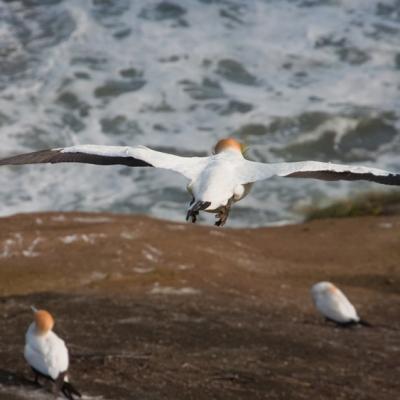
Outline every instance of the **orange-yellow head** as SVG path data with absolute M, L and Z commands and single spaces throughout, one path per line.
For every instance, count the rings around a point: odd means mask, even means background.
M 54 320 L 52 316 L 48 311 L 44 310 L 38 310 L 34 309 L 34 320 L 36 327 L 37 332 L 40 334 L 44 334 L 48 332 L 53 329 L 54 325 Z
M 329 284 L 328 288 L 327 286 L 327 291 L 332 294 L 335 294 L 338 290 L 336 286 L 332 284 Z
M 217 154 L 225 150 L 232 150 L 239 151 L 242 155 L 245 150 L 245 146 L 234 138 L 225 138 L 227 139 L 222 139 L 218 141 L 214 148 L 214 154 Z

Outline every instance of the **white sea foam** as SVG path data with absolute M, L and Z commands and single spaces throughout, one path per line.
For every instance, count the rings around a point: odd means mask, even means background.
M 48 147 L 81 144 L 148 145 L 178 153 L 207 154 L 214 140 L 236 132 L 252 146 L 251 156 L 262 161 L 296 160 L 304 156 L 299 150 L 287 151 L 287 145 L 318 141 L 328 129 L 335 133 L 335 146 L 361 122 L 375 117 L 385 121 L 398 133 L 386 138 L 383 133 L 376 139 L 379 143 L 364 150 L 361 136 L 361 150 L 353 152 L 341 149 L 310 150 L 307 156 L 324 161 L 354 161 L 380 168 L 400 170 L 397 154 L 400 150 L 399 93 L 398 39 L 400 32 L 400 23 L 395 7 L 393 13 L 383 11 L 378 0 L 343 0 L 326 5 L 322 2 L 265 1 L 175 2 L 175 8 L 162 14 L 158 0 L 114 3 L 106 11 L 101 5 L 77 0 L 65 0 L 52 6 L 40 5 L 33 10 L 16 2 L 0 3 L 0 14 L 0 102 L 1 156 Z M 147 213 L 159 217 L 182 221 L 189 196 L 184 192 L 185 179 L 165 171 L 130 171 L 125 167 L 103 167 L 68 165 L 1 168 L 0 187 L 1 215 L 42 210 L 79 210 Z M 251 195 L 232 211 L 230 226 L 255 226 L 282 220 L 296 220 L 293 208 L 298 200 L 308 198 L 312 201 L 374 187 L 370 184 L 295 183 L 291 180 L 280 179 L 258 184 Z M 316 112 L 325 114 L 325 121 L 301 126 L 301 118 Z M 247 127 L 253 124 L 261 126 L 261 134 Z M 389 10 L 396 4 L 388 0 L 384 2 Z M 277 121 L 283 121 L 280 128 L 276 128 Z

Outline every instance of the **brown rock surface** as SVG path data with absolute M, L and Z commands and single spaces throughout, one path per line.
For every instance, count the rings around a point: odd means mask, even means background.
M 25 380 L 31 376 L 22 355 L 25 332 L 32 318 L 30 305 L 48 309 L 56 318 L 55 331 L 66 340 L 71 354 L 71 378 L 88 398 L 119 399 L 358 399 L 400 399 L 400 217 L 373 217 L 317 221 L 301 225 L 254 229 L 232 229 L 173 223 L 136 216 L 75 213 L 21 214 L 0 219 L 0 399 L 52 398 L 48 390 L 36 390 Z M 309 294 L 310 285 L 321 280 L 332 280 L 345 292 L 363 317 L 375 326 L 371 328 L 340 329 L 325 321 L 314 311 Z

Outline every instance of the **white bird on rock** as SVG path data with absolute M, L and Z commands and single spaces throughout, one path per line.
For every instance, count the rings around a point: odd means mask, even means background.
M 329 282 L 320 282 L 313 285 L 311 289 L 311 295 L 314 303 L 317 309 L 326 319 L 344 327 L 359 324 L 366 326 L 371 326 L 370 324 L 359 317 L 355 308 L 341 290 L 333 284 Z
M 74 400 L 74 396 L 81 397 L 81 395 L 72 384 L 68 382 L 68 378 L 67 374 L 69 363 L 69 357 L 67 348 L 63 340 L 58 337 L 52 330 L 54 325 L 54 319 L 48 311 L 42 310 L 37 310 L 33 306 L 34 316 L 34 322 L 31 323 L 26 333 L 24 353 L 25 359 L 32 369 L 35 375 L 35 383 L 39 383 L 39 378 L 42 377 L 51 381 L 54 383 L 53 389 L 56 396 L 61 391 L 67 399 Z
M 142 146 L 131 147 L 117 146 L 79 145 L 68 147 L 51 149 L 18 155 L 0 160 L 0 165 L 14 165 L 44 163 L 74 162 L 103 165 L 119 164 L 134 167 L 151 167 L 167 169 L 181 174 L 189 180 L 187 188 L 193 198 L 188 209 L 186 219 L 195 222 L 200 211 L 206 211 L 216 214 L 216 226 L 223 226 L 228 218 L 231 205 L 245 197 L 249 192 L 252 183 L 274 177 L 312 178 L 330 181 L 339 180 L 367 180 L 383 184 L 400 186 L 400 174 L 373 168 L 358 166 L 352 166 L 312 161 L 280 163 L 263 163 L 250 161 L 244 158 L 244 146 L 232 137 L 218 141 L 214 148 L 213 155 L 206 157 L 182 157 L 158 151 Z

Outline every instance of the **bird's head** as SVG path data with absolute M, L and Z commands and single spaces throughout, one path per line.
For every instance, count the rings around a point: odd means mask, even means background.
M 235 139 L 233 138 L 226 138 L 218 141 L 214 147 L 213 152 L 215 154 L 217 154 L 227 150 L 231 150 L 240 152 L 242 155 L 246 150 L 246 146 Z
M 333 284 L 329 282 L 319 282 L 312 287 L 312 293 L 315 295 L 320 295 L 333 294 L 338 291 L 337 287 Z
M 54 320 L 52 316 L 48 311 L 44 310 L 37 310 L 36 308 L 32 307 L 32 309 L 34 313 L 34 320 L 37 333 L 41 335 L 46 333 L 53 329 L 54 325 Z

